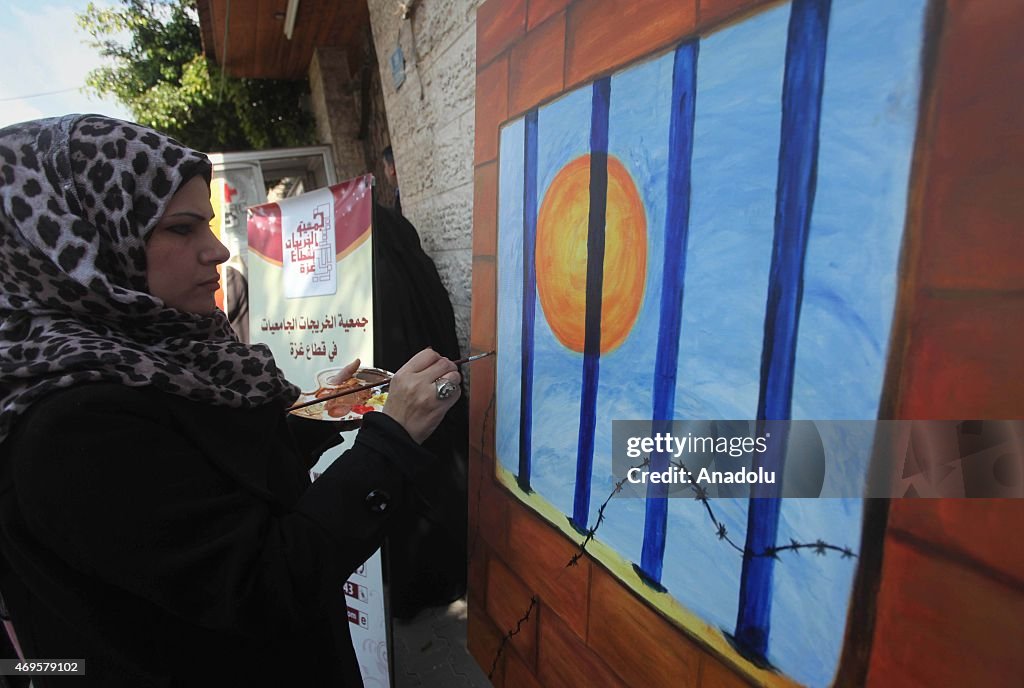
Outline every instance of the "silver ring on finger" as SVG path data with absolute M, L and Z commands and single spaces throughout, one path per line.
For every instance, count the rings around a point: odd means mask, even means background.
M 436 396 L 438 400 L 444 400 L 450 397 L 454 392 L 456 388 L 455 384 L 446 378 L 442 377 L 435 380 Z

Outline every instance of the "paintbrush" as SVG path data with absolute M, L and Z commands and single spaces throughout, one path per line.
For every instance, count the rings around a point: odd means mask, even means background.
M 389 386 L 390 380 L 367 383 L 345 390 L 291 406 L 288 410 L 289 413 L 303 408 L 321 403 L 343 396 L 370 389 L 384 390 Z M 489 351 L 453 361 L 456 366 L 460 366 L 495 354 L 495 351 Z

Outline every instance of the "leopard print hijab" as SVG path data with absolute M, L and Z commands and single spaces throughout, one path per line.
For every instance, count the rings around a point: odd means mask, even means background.
M 71 115 L 23 123 L 0 129 L 0 443 L 7 437 L 16 418 L 40 397 L 58 389 L 93 381 L 109 381 L 131 386 L 151 386 L 182 397 L 220 406 L 248 407 L 293 401 L 300 391 L 283 377 L 267 346 L 239 344 L 221 310 L 202 317 L 169 308 L 147 291 L 145 242 L 175 192 L 192 177 L 202 175 L 209 181 L 212 167 L 206 157 L 149 128 L 96 115 Z

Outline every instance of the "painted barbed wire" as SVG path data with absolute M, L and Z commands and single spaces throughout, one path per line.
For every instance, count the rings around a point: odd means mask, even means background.
M 781 546 L 771 546 L 760 552 L 751 552 L 750 555 L 754 557 L 771 557 L 779 561 L 778 552 L 790 550 L 799 553 L 799 549 L 813 549 L 817 555 L 823 556 L 830 550 L 840 552 L 843 558 L 853 558 L 857 556 L 849 547 L 841 547 L 818 539 L 814 542 L 807 542 L 803 543 L 791 538 L 789 544 Z M 726 526 L 718 520 L 712 507 L 708 495 L 707 489 L 700 485 L 690 484 L 690 488 L 695 494 L 694 499 L 702 503 L 715 528 L 718 539 L 726 542 L 742 555 L 746 556 L 748 553 L 747 549 L 736 544 L 729 535 Z M 682 460 L 670 461 L 671 465 L 675 466 L 688 473 L 690 472 Z
M 779 553 L 785 551 L 794 551 L 798 553 L 802 549 L 813 549 L 816 555 L 823 556 L 830 550 L 841 553 L 843 559 L 857 557 L 850 547 L 841 547 L 818 539 L 813 542 L 800 542 L 791 538 L 789 544 L 769 547 L 759 553 L 749 553 L 754 557 L 771 557 L 780 561 Z M 616 483 L 606 499 L 599 507 L 594 525 L 587 530 L 585 537 L 564 567 L 566 569 L 577 566 L 579 561 L 587 551 L 588 546 L 605 520 L 605 511 L 613 497 L 622 491 L 627 479 L 625 477 Z M 738 546 L 729 535 L 727 528 L 717 517 L 711 505 L 707 490 L 704 486 L 690 484 L 690 488 L 694 493 L 694 499 L 702 503 L 715 529 L 718 539 L 724 541 L 744 557 L 748 552 L 745 547 Z M 497 650 L 488 678 L 492 677 L 506 645 L 512 637 L 520 632 L 522 626 L 529 618 L 539 599 L 534 595 L 528 608 L 522 618 L 517 622 L 516 627 L 505 634 Z M 646 455 L 642 462 L 625 471 L 627 475 L 632 468 L 643 469 L 651 464 L 650 455 Z M 669 462 L 684 471 L 690 472 L 681 460 Z
M 586 552 L 586 548 L 593 539 L 598 529 L 605 519 L 605 510 L 612 498 L 622 490 L 628 478 L 624 478 L 617 482 L 608 496 L 598 509 L 597 516 L 594 526 L 587 530 L 585 538 L 579 546 L 578 550 L 570 559 L 565 568 L 576 566 L 579 560 Z M 629 469 L 630 471 L 634 468 L 641 469 L 650 465 L 650 456 L 648 455 L 643 462 Z
M 518 621 L 515 628 L 506 633 L 500 643 L 490 669 L 487 676 L 489 680 L 492 678 L 505 647 L 512 638 L 520 632 L 522 625 L 528 621 L 530 616 L 534 609 L 539 603 L 539 599 L 537 595 L 532 595 L 530 604 L 525 613 Z
M 577 552 L 568 561 L 563 570 L 576 566 L 579 560 L 586 551 L 586 547 L 593 539 L 598 527 L 605 520 L 604 512 L 611 499 L 623 489 L 626 479 L 624 478 L 615 484 L 612 490 L 598 510 L 598 517 L 594 526 L 589 529 Z M 505 646 L 512 637 L 520 632 L 522 624 L 527 621 L 534 608 L 539 602 L 538 596 L 531 596 L 531 604 L 517 624 L 515 628 L 507 632 L 497 650 L 488 678 L 492 677 Z M 643 468 L 650 464 L 650 457 L 646 456 L 642 463 L 636 465 L 635 468 Z
M 791 538 L 789 544 L 767 548 L 761 552 L 750 554 L 756 557 L 768 556 L 778 559 L 778 553 L 789 550 L 813 549 L 817 555 L 824 555 L 830 550 L 841 553 L 842 558 L 852 558 L 858 556 L 848 547 L 841 547 L 818 539 L 813 542 L 800 542 Z M 690 488 L 695 494 L 694 499 L 702 503 L 715 528 L 718 539 L 724 541 L 742 555 L 746 555 L 746 549 L 737 544 L 729 535 L 727 528 L 717 517 L 711 505 L 706 488 L 690 484 Z M 614 488 L 600 508 L 594 526 L 587 531 L 586 536 L 577 551 L 566 565 L 566 567 L 575 566 L 585 553 L 588 545 L 605 519 L 605 510 L 613 496 L 621 492 L 627 479 L 623 478 L 615 484 Z M 650 465 L 650 454 L 642 462 L 631 468 L 643 468 Z M 683 461 L 672 461 L 671 464 L 689 473 Z

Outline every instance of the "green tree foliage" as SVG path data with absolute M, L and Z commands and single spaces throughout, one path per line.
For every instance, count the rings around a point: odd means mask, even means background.
M 203 55 L 197 14 L 190 0 L 120 0 L 120 6 L 99 7 L 91 2 L 84 13 L 78 16 L 79 23 L 93 38 L 92 43 L 111 64 L 92 71 L 87 78 L 87 88 L 99 95 L 112 95 L 129 108 L 138 123 L 163 131 L 189 146 L 206 151 L 257 149 L 306 145 L 313 142 L 312 118 L 298 106 L 309 90 L 306 81 L 241 79 L 224 76 L 216 65 Z

